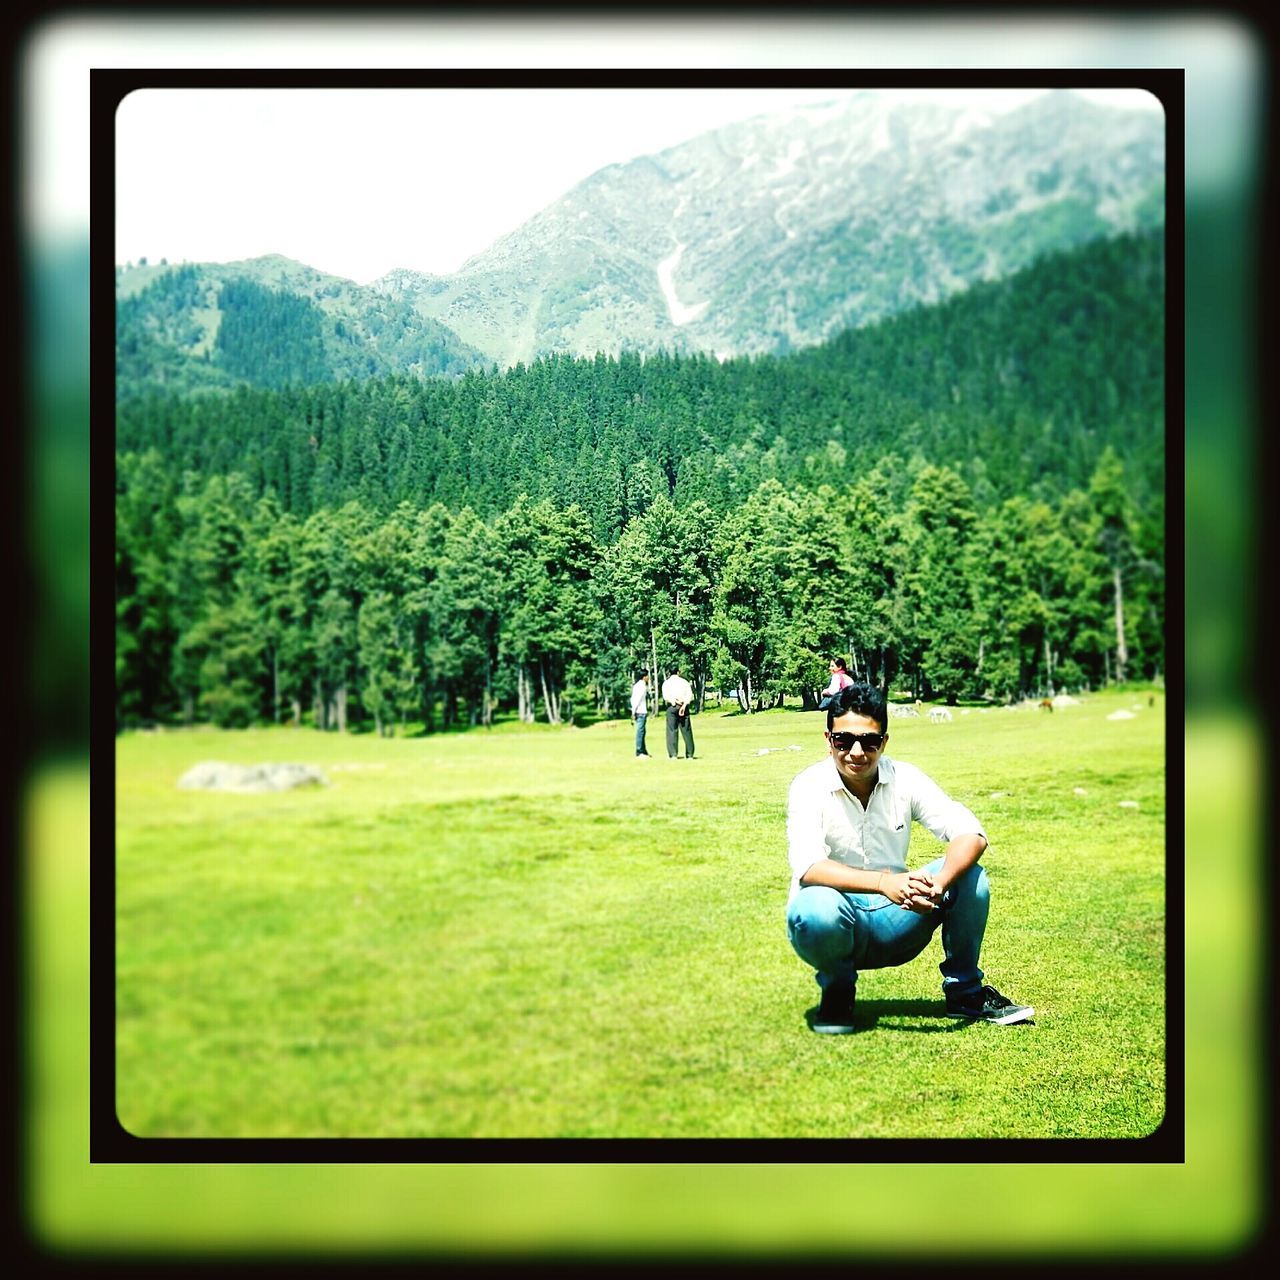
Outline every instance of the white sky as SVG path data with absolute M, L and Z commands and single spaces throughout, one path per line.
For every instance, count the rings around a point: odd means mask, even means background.
M 1056 68 L 1089 69 L 1167 67 L 1186 70 L 1188 188 L 1236 183 L 1256 168 L 1262 56 L 1256 33 L 1236 19 L 1216 15 L 936 16 L 924 25 L 918 19 L 844 14 L 827 15 L 660 18 L 426 16 L 349 18 L 97 15 L 61 16 L 33 29 L 19 47 L 20 187 L 25 231 L 37 239 L 85 235 L 89 217 L 89 69 L 117 67 L 250 68 L 459 68 L 816 69 L 910 69 L 913 73 Z M 398 128 L 356 122 L 351 102 L 377 94 L 353 90 L 339 111 L 317 105 L 304 125 L 291 121 L 303 91 L 281 91 L 264 117 L 259 94 L 228 90 L 217 114 L 182 109 L 177 100 L 196 93 L 147 91 L 121 105 L 117 259 L 223 260 L 276 251 L 362 282 L 396 266 L 449 272 L 603 165 L 662 149 L 729 120 L 770 108 L 762 99 L 732 101 L 727 91 L 697 90 L 667 113 L 653 108 L 653 91 L 645 91 L 645 110 L 627 109 L 621 90 L 608 91 L 620 110 L 583 109 L 582 94 L 474 92 L 468 111 L 448 110 L 443 130 L 420 108 L 399 114 Z M 795 96 L 818 102 L 849 90 L 815 89 Z
M 849 88 L 823 90 L 342 90 L 138 90 L 123 101 L 117 113 L 116 260 L 224 261 L 276 252 L 364 284 L 397 266 L 448 274 L 602 166 L 664 149 L 719 125 L 794 105 L 848 97 Z M 1001 112 L 1037 96 L 1035 91 L 913 91 L 887 92 L 887 98 L 940 100 Z M 1160 105 L 1146 92 L 1101 91 L 1089 96 L 1154 110 Z

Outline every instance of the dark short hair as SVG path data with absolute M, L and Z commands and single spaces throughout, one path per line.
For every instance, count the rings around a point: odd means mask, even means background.
M 834 664 L 842 670 L 847 671 L 847 664 L 845 659 L 841 657 L 836 657 L 832 659 Z
M 835 717 L 851 712 L 874 719 L 883 734 L 888 732 L 887 696 L 885 692 L 866 682 L 855 682 L 834 695 L 826 713 L 827 730 L 831 731 Z

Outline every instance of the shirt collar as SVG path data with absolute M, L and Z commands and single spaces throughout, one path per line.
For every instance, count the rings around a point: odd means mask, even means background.
M 833 757 L 829 753 L 823 762 L 826 787 L 833 793 L 837 793 L 847 790 L 837 768 Z M 893 769 L 892 760 L 882 755 L 878 765 L 877 783 L 873 791 L 892 780 Z

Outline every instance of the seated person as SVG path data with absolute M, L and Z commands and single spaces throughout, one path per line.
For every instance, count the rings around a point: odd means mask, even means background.
M 848 675 L 846 661 L 842 658 L 834 658 L 829 664 L 829 670 L 831 674 L 831 680 L 826 688 L 822 692 L 822 698 L 818 706 L 818 710 L 826 710 L 831 706 L 835 696 L 844 688 L 849 686 L 853 683 L 852 678 Z

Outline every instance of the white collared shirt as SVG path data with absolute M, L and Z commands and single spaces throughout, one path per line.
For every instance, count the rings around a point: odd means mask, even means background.
M 663 699 L 669 704 L 691 704 L 693 700 L 693 692 L 691 686 L 682 676 L 673 674 L 669 676 L 664 682 L 661 690 Z
M 960 833 L 972 832 L 987 838 L 984 829 L 970 810 L 952 799 L 918 767 L 883 756 L 878 763 L 878 780 L 865 808 L 844 786 L 833 759 L 829 755 L 798 774 L 789 789 L 787 826 L 788 852 L 792 875 L 788 903 L 800 889 L 800 879 L 815 862 L 828 858 L 855 869 L 905 871 L 913 819 L 946 843 Z
M 631 712 L 633 716 L 647 715 L 647 707 L 648 685 L 642 680 L 638 680 L 633 686 L 631 694 Z

